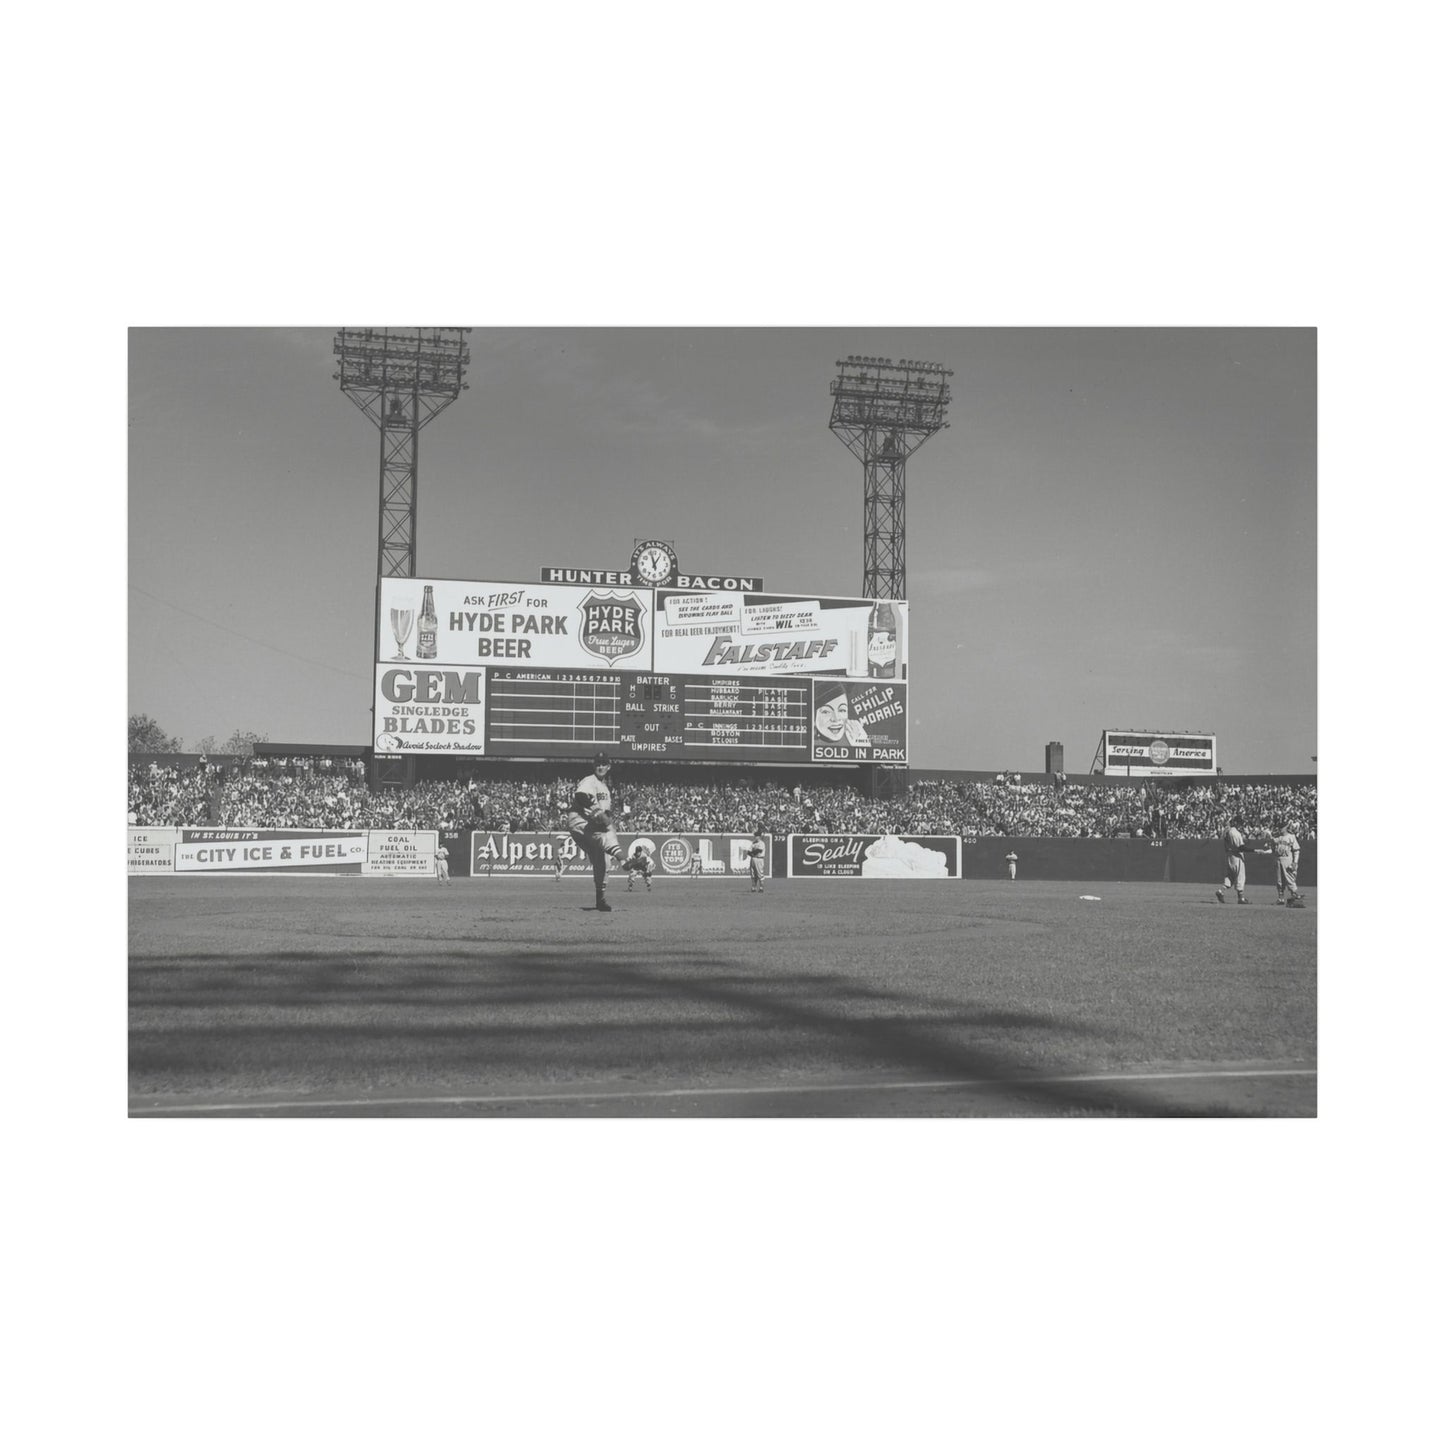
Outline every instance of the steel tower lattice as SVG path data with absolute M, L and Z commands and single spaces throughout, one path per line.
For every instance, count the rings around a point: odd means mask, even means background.
M 833 402 L 829 426 L 864 466 L 864 597 L 906 598 L 906 459 L 936 432 L 949 426 L 944 414 L 951 397 L 947 380 L 953 373 L 936 363 L 851 355 L 838 362 L 839 373 L 830 386 Z
M 416 576 L 417 485 L 420 430 L 467 388 L 463 378 L 470 358 L 465 338 L 470 328 L 341 328 L 332 345 L 340 367 L 334 375 L 342 391 L 378 426 L 380 441 L 380 501 L 378 577 Z

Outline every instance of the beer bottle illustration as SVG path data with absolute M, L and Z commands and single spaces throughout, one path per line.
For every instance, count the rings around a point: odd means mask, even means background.
M 431 585 L 426 585 L 418 625 L 416 655 L 419 660 L 431 660 L 437 658 L 437 639 L 438 621 L 433 598 L 433 589 Z
M 891 602 L 876 602 L 870 615 L 867 645 L 868 657 L 868 676 L 875 678 L 893 678 L 896 672 L 897 636 L 897 622 L 895 612 Z

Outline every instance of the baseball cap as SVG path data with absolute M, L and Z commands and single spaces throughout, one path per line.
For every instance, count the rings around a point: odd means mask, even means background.
M 592 760 L 594 767 L 604 765 L 610 766 L 612 761 L 606 752 L 599 751 L 594 756 Z

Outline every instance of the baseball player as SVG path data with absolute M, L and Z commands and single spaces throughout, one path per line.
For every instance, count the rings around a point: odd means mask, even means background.
M 750 880 L 750 892 L 764 892 L 762 865 L 766 850 L 766 843 L 760 829 L 757 829 L 751 839 L 748 850 L 748 861 Z
M 1018 857 L 1016 853 L 1011 851 L 1005 856 L 1005 860 L 1008 866 L 1008 872 L 1011 880 L 1015 880 Z
M 594 756 L 592 772 L 579 783 L 573 795 L 567 817 L 569 836 L 591 861 L 596 897 L 596 907 L 599 912 L 613 911 L 605 898 L 608 858 L 623 863 L 622 847 L 611 821 L 612 794 L 608 782 L 611 771 L 611 761 L 607 754 L 600 752 Z
M 553 835 L 554 869 L 554 881 L 561 881 L 568 862 L 567 848 L 571 835 L 567 827 L 566 815 L 570 799 L 563 795 L 562 788 L 559 784 L 557 795 L 552 802 L 558 816 L 554 821 Z
M 1237 903 L 1244 904 L 1249 902 L 1245 895 L 1246 873 L 1244 854 L 1246 845 L 1242 830 L 1242 818 L 1234 816 L 1222 834 L 1225 846 L 1225 877 L 1222 887 L 1215 892 L 1216 902 L 1225 902 L 1225 892 L 1231 888 L 1237 893 Z
M 1300 848 L 1297 838 L 1288 822 L 1282 818 L 1276 818 L 1270 834 L 1270 843 L 1276 862 L 1276 904 L 1299 908 L 1305 905 L 1297 884 L 1297 872 Z
M 624 863 L 623 868 L 628 874 L 627 891 L 632 891 L 636 877 L 641 876 L 645 884 L 647 891 L 651 891 L 651 880 L 654 870 L 654 865 L 646 847 L 642 842 L 638 842 Z
M 435 876 L 439 882 L 449 882 L 449 858 L 444 845 L 438 840 L 434 855 L 434 864 Z

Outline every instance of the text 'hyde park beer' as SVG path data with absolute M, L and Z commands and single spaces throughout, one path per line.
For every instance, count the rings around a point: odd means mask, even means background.
M 426 585 L 418 625 L 417 648 L 417 659 L 422 660 L 431 660 L 437 658 L 437 641 L 438 621 L 434 603 L 432 585 Z
M 896 674 L 897 644 L 897 620 L 892 603 L 880 602 L 874 605 L 870 615 L 867 645 L 868 659 L 868 676 L 875 678 L 893 678 Z

